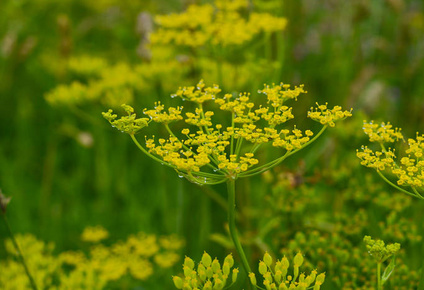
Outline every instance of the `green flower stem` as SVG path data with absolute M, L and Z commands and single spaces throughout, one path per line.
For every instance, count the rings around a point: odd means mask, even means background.
M 286 152 L 283 156 L 272 161 L 268 163 L 254 169 L 250 170 L 238 175 L 240 177 L 250 177 L 255 175 L 260 174 L 268 170 L 277 165 L 286 159 L 286 158 L 303 149 L 313 142 L 326 130 L 327 126 L 328 125 L 324 125 L 321 129 L 315 136 L 301 147 L 295 150 Z
M 418 197 L 422 199 L 424 199 L 423 197 L 418 191 L 415 187 L 411 187 L 414 192 L 417 196 Z
M 230 154 L 233 155 L 234 149 L 234 133 L 231 135 L 230 150 Z M 233 133 L 234 131 L 234 125 L 235 123 L 234 122 L 235 114 L 236 113 L 232 112 L 232 116 L 231 127 L 233 129 Z
M 206 120 L 204 113 L 203 106 L 200 102 L 200 104 L 198 106 L 202 120 Z M 209 135 L 211 134 L 208 126 L 206 125 L 203 126 L 203 127 L 206 134 Z
M 238 155 L 240 154 L 241 149 L 243 141 L 243 138 L 239 138 L 237 141 L 236 145 L 236 149 L 235 154 Z
M 384 181 L 385 181 L 393 187 L 402 192 L 407 194 L 408 195 L 422 199 L 424 199 L 422 196 L 417 196 L 417 195 L 410 192 L 400 187 L 393 183 L 389 180 L 378 170 L 377 171 L 377 172 Z
M 419 283 L 418 288 L 418 290 L 424 290 L 424 261 L 422 258 L 421 267 L 421 274 Z M 424 243 L 422 243 L 421 256 L 423 256 L 424 254 Z
M 28 268 L 23 255 L 17 242 L 12 232 L 6 216 L 5 214 L 1 214 L 3 218 L 6 225 L 7 230 L 9 235 L 10 235 L 11 239 L 12 242 L 18 255 L 18 257 L 25 270 L 27 276 L 30 282 L 31 288 L 35 290 L 37 290 L 38 289 L 34 280 Z
M 206 125 L 202 127 L 198 127 L 203 131 L 208 135 L 211 135 L 209 127 Z M 198 106 L 199 110 L 200 108 L 201 116 L 202 120 L 206 120 L 204 113 L 203 106 L 201 103 Z M 210 156 L 212 161 L 218 166 L 219 162 L 217 159 L 217 158 L 213 152 Z M 212 165 L 209 164 L 207 165 L 215 170 L 218 168 L 212 166 Z
M 235 180 L 230 178 L 227 182 L 228 200 L 228 216 L 229 228 L 230 234 L 237 252 L 242 262 L 243 267 L 247 275 L 252 272 L 249 265 L 245 254 L 238 237 L 235 222 L 235 210 L 236 206 L 235 189 Z M 253 285 L 253 289 L 257 289 L 256 286 Z
M 382 290 L 383 289 L 381 281 L 381 263 L 380 261 L 377 265 L 377 288 L 378 290 Z

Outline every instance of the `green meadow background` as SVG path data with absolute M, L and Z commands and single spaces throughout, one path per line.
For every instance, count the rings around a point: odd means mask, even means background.
M 401 128 L 405 136 L 415 137 L 416 132 L 424 132 L 424 2 L 416 0 L 335 1 L 294 0 L 274 1 L 250 1 L 250 9 L 287 18 L 288 24 L 284 31 L 270 37 L 267 51 L 250 43 L 241 49 L 249 54 L 250 62 L 258 62 L 267 57 L 273 60 L 272 74 L 258 76 L 257 80 L 234 87 L 227 81 L 223 87 L 225 91 L 243 90 L 254 93 L 266 83 L 304 84 L 308 93 L 293 105 L 297 124 L 303 128 L 313 126 L 305 117 L 306 111 L 317 102 L 352 108 L 354 116 L 329 130 L 316 142 L 267 174 L 237 183 L 240 233 L 252 259 L 261 258 L 265 249 L 279 256 L 300 249 L 320 271 L 327 271 L 327 280 L 322 289 L 339 289 L 331 275 L 341 277 L 342 268 L 331 268 L 331 263 L 341 263 L 343 254 L 333 250 L 348 251 L 355 249 L 367 255 L 361 241 L 364 235 L 402 244 L 402 262 L 411 270 L 398 273 L 398 289 L 411 289 L 401 276 L 420 269 L 423 255 L 420 244 L 424 229 L 422 224 L 424 204 L 390 188 L 370 169 L 361 166 L 355 151 L 369 142 L 362 131 L 362 120 L 388 121 Z M 185 239 L 186 245 L 181 253 L 198 260 L 204 250 L 223 259 L 231 249 L 226 229 L 226 213 L 218 201 L 226 195 L 224 186 L 201 187 L 179 178 L 176 173 L 144 156 L 127 136 L 110 127 L 100 114 L 108 108 L 101 105 L 85 106 L 76 110 L 47 103 L 45 95 L 60 84 L 68 84 L 77 78 L 66 67 L 67 60 L 80 55 L 104 58 L 110 64 L 123 63 L 133 66 L 147 63 L 138 49 L 142 38 L 136 27 L 141 11 L 155 15 L 183 12 L 190 3 L 205 4 L 209 1 L 119 1 L 109 0 L 91 1 L 5 0 L 0 2 L 0 187 L 4 194 L 13 197 L 6 213 L 15 233 L 31 233 L 43 241 L 54 241 L 57 252 L 79 248 L 81 231 L 88 225 L 101 225 L 109 231 L 113 242 L 140 231 L 159 235 L 176 234 Z M 172 90 L 163 86 L 172 79 L 172 73 L 145 80 L 143 91 L 135 94 L 138 112 L 159 100 L 165 103 L 179 102 L 169 97 Z M 348 277 L 356 275 L 358 288 L 362 285 L 359 276 L 373 277 L 375 269 L 369 268 L 369 276 L 360 273 L 366 266 L 359 264 L 349 264 Z M 181 85 L 194 85 L 202 77 L 208 85 L 218 80 L 208 79 L 201 72 L 181 78 Z M 4 225 L 0 224 L 0 258 L 8 258 L 2 243 L 7 236 Z M 311 235 L 314 231 L 324 237 L 339 236 L 326 243 Z M 325 254 L 313 254 L 318 250 Z

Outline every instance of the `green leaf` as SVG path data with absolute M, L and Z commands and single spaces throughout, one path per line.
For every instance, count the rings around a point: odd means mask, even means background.
M 390 263 L 386 268 L 382 276 L 382 284 L 384 284 L 386 282 L 393 272 L 395 267 L 395 255 L 393 255 Z

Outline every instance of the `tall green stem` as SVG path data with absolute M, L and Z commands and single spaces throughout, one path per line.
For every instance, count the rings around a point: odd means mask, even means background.
M 379 290 L 382 290 L 383 288 L 382 289 L 381 276 L 381 263 L 380 261 L 377 265 L 377 280 L 378 284 L 377 287 L 378 285 L 377 289 Z
M 235 221 L 235 210 L 236 206 L 235 189 L 235 180 L 230 178 L 227 182 L 228 198 L 228 216 L 229 228 L 230 234 L 237 252 L 242 262 L 243 267 L 247 274 L 252 272 L 249 265 L 245 254 L 238 237 L 237 232 Z M 256 286 L 253 286 L 253 289 L 257 289 Z
M 3 218 L 9 235 L 13 244 L 18 255 L 18 258 L 23 266 L 25 270 L 27 276 L 30 282 L 31 288 L 35 290 L 37 290 L 38 289 L 34 280 L 28 268 L 22 253 L 18 244 L 12 232 L 6 216 L 5 214 L 0 214 Z
M 424 290 L 424 260 L 422 260 L 421 263 L 421 272 L 418 288 L 418 290 Z M 421 256 L 423 256 L 424 254 L 424 244 L 423 242 L 421 252 Z

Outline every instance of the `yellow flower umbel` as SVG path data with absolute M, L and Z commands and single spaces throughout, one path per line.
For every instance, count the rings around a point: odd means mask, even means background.
M 100 226 L 95 226 L 97 227 L 86 227 L 83 232 L 81 236 L 81 240 L 88 242 L 93 242 L 95 243 L 105 239 L 109 236 L 109 234 L 104 228 Z
M 263 285 L 266 290 L 279 289 L 277 290 L 290 289 L 300 289 L 304 290 L 308 289 L 319 290 L 325 279 L 325 274 L 323 273 L 317 275 L 317 271 L 313 270 L 310 275 L 305 275 L 304 273 L 300 273 L 300 267 L 302 266 L 304 258 L 300 252 L 293 258 L 293 275 L 289 274 L 290 261 L 284 256 L 281 260 L 277 260 L 274 266 L 272 257 L 267 253 L 265 253 L 263 260 L 259 262 L 259 272 L 263 278 Z M 252 284 L 257 285 L 256 277 L 254 273 L 249 273 L 249 277 Z
M 328 110 L 327 105 L 321 105 L 307 113 L 310 118 L 323 124 L 321 130 L 316 134 L 309 130 L 303 131 L 296 127 L 287 127 L 286 122 L 294 118 L 292 109 L 286 102 L 295 101 L 302 94 L 306 93 L 302 85 L 294 88 L 287 84 L 266 86 L 258 92 L 265 97 L 259 106 L 251 100 L 249 93 L 231 94 L 221 94 L 221 90 L 216 84 L 209 88 L 201 81 L 195 86 L 179 88 L 173 96 L 189 102 L 188 107 L 194 109 L 185 113 L 182 106 L 166 108 L 160 102 L 156 103 L 154 109 L 145 109 L 144 113 L 148 118 L 137 118 L 132 107 L 123 105 L 128 115 L 120 118 L 110 110 L 103 115 L 112 125 L 123 132 L 128 133 L 139 149 L 151 158 L 175 170 L 181 176 L 196 184 L 209 185 L 227 182 L 229 214 L 229 228 L 233 241 L 247 273 L 251 271 L 235 230 L 235 180 L 260 174 L 281 163 L 288 157 L 306 147 L 318 138 L 328 126 L 334 126 L 335 122 L 351 116 L 351 111 L 344 111 L 338 106 Z M 170 135 L 165 137 L 145 137 L 144 147 L 135 135 L 152 122 L 161 123 Z M 281 150 L 279 157 L 271 161 L 259 160 L 257 156 L 258 150 L 266 147 Z M 182 128 L 173 123 L 184 121 L 187 126 Z M 178 131 L 172 130 L 179 127 Z
M 243 10 L 247 10 L 248 6 L 248 1 L 244 0 L 225 1 L 221 0 L 214 0 L 214 7 L 210 4 L 196 5 L 190 5 L 183 13 L 158 16 L 155 17 L 155 22 L 161 27 L 151 35 L 151 40 L 153 44 L 162 44 L 166 45 L 171 43 L 179 46 L 200 47 L 208 44 L 224 46 L 228 46 L 241 45 L 251 40 L 257 35 L 261 33 L 271 33 L 284 30 L 288 21 L 284 18 L 274 16 L 268 13 L 251 13 L 248 18 L 244 17 Z
M 237 268 L 231 269 L 234 264 L 234 260 L 231 254 L 226 257 L 222 265 L 221 265 L 216 257 L 213 261 L 208 253 L 204 252 L 201 261 L 197 267 L 192 259 L 188 257 L 185 258 L 183 268 L 184 277 L 182 278 L 178 276 L 173 276 L 173 280 L 174 284 L 177 289 L 197 289 L 210 290 L 214 289 L 219 290 L 229 288 L 235 283 L 239 272 Z
M 102 115 L 115 127 L 122 132 L 128 133 L 140 149 L 150 157 L 172 168 L 192 182 L 200 184 L 216 184 L 225 182 L 229 179 L 235 179 L 259 174 L 280 163 L 289 156 L 302 149 L 315 140 L 329 126 L 334 126 L 335 122 L 350 116 L 351 111 L 344 111 L 338 106 L 328 110 L 327 105 L 320 105 L 308 113 L 308 117 L 321 123 L 323 127 L 316 135 L 310 130 L 303 131 L 295 127 L 291 129 L 283 126 L 287 121 L 294 118 L 291 108 L 286 103 L 291 100 L 297 100 L 298 96 L 306 93 L 302 85 L 293 89 L 288 85 L 284 84 L 268 86 L 258 92 L 266 96 L 267 106 L 257 106 L 251 101 L 249 93 L 242 93 L 237 96 L 229 93 L 219 96 L 221 91 L 217 85 L 207 88 L 202 80 L 194 87 L 181 87 L 173 96 L 195 104 L 193 112 L 183 112 L 183 107 L 171 107 L 166 109 L 159 101 L 153 109 L 146 109 L 142 112 L 149 118 L 137 118 L 133 108 L 127 105 L 122 105 L 128 115 L 120 118 L 110 110 Z M 151 137 L 146 137 L 143 147 L 135 136 L 142 129 L 148 126 L 150 122 L 162 123 L 169 133 L 168 137 L 159 138 Z M 283 149 L 281 156 L 273 161 L 261 164 L 256 157 L 256 152 L 268 144 L 273 147 Z M 170 124 L 179 121 L 183 121 L 189 126 L 176 133 L 171 129 Z M 225 111 L 230 118 L 227 125 L 214 122 L 213 118 L 221 118 L 220 111 Z M 213 111 L 213 102 L 218 108 Z
M 401 129 L 395 128 L 389 123 L 374 124 L 373 122 L 368 123 L 364 120 L 364 131 L 369 137 L 369 141 L 375 143 L 379 144 L 380 150 L 373 150 L 364 145 L 361 151 L 357 150 L 357 155 L 361 160 L 362 165 L 375 169 L 380 176 L 389 184 L 399 190 L 409 195 L 423 199 L 424 185 L 424 160 L 423 156 L 424 148 L 424 134 L 420 136 L 418 132 L 415 139 L 409 138 L 407 141 L 407 146 L 402 155 L 395 152 L 395 150 L 386 145 L 391 143 L 393 147 L 396 141 L 404 140 Z M 392 182 L 383 173 L 388 172 L 396 176 L 396 183 Z

